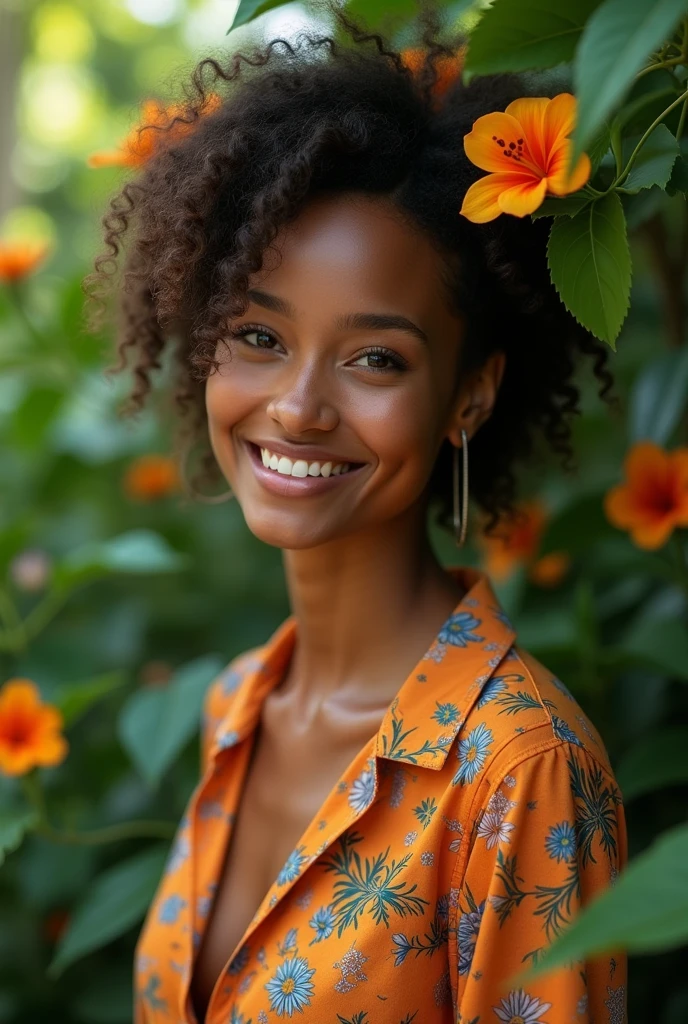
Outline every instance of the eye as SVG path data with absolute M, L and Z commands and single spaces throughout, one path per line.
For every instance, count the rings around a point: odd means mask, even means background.
M 400 356 L 391 350 L 381 346 L 373 346 L 357 357 L 356 363 L 361 359 L 365 359 L 372 358 L 377 361 L 379 365 L 370 365 L 364 368 L 373 370 L 377 372 L 397 372 L 406 370 L 409 364 Z M 392 364 L 387 366 L 379 364 L 385 361 Z
M 275 342 L 279 343 L 272 333 L 259 325 L 251 324 L 244 324 L 231 333 L 231 337 L 240 339 L 250 348 L 272 351 L 272 346 L 269 342 Z M 247 340 L 251 335 L 255 335 L 258 340 L 254 343 Z

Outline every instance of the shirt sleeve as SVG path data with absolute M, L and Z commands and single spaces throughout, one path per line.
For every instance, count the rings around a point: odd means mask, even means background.
M 472 831 L 463 870 L 458 862 L 450 896 L 451 967 L 457 999 L 457 1024 L 521 1021 L 534 1024 L 627 1024 L 627 959 L 622 951 L 570 963 L 538 977 L 521 987 L 509 985 L 509 978 L 537 962 L 546 948 L 572 924 L 580 909 L 615 882 L 627 859 L 626 825 L 620 791 L 612 773 L 582 747 L 568 741 L 530 754 L 494 778 L 477 813 L 471 816 Z

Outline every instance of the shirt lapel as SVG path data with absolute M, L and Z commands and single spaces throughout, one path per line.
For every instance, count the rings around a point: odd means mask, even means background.
M 517 636 L 495 595 L 486 574 L 476 569 L 456 567 L 447 570 L 467 591 L 390 703 L 378 732 L 357 755 L 336 784 L 288 858 L 227 963 L 226 968 L 262 922 L 284 898 L 308 867 L 365 813 L 379 794 L 380 760 L 400 761 L 437 770 L 444 765 L 449 749 L 486 681 L 492 676 Z M 296 640 L 297 624 L 293 615 L 281 624 L 262 649 L 244 663 L 241 679 L 228 677 L 227 686 L 239 685 L 229 713 L 220 721 L 210 748 L 208 770 L 203 781 L 203 804 L 198 803 L 192 812 L 195 823 L 193 865 L 194 893 L 198 897 L 217 882 L 226 846 L 219 843 L 217 829 L 205 829 L 202 804 L 217 805 L 226 818 L 228 838 L 250 757 L 253 733 L 259 721 L 262 704 L 271 689 L 284 677 Z M 192 908 L 193 932 L 197 939 L 197 905 Z M 234 779 L 229 789 L 223 780 Z

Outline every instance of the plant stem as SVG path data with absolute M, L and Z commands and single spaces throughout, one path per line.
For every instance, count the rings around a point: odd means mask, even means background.
M 686 90 L 659 115 L 652 123 L 643 135 L 632 152 L 626 165 L 620 176 L 616 180 L 610 187 L 609 191 L 623 184 L 636 160 L 640 150 L 654 130 L 672 110 L 680 104 L 688 99 L 688 90 Z
M 38 824 L 32 831 L 36 834 L 53 842 L 74 845 L 95 845 L 135 838 L 153 838 L 172 839 L 178 827 L 172 822 L 148 819 L 135 820 L 84 832 L 57 829 L 49 821 L 44 791 L 36 768 L 22 778 L 23 787 L 28 800 L 38 816 Z
M 36 833 L 44 838 L 57 843 L 76 845 L 96 845 L 133 838 L 153 838 L 170 839 L 174 836 L 177 826 L 172 822 L 148 819 L 142 819 L 118 824 L 84 832 L 57 829 L 45 822 L 36 829 Z
M 688 110 L 688 97 L 684 103 L 677 128 L 676 137 L 677 140 L 680 140 L 685 125 L 686 117 Z

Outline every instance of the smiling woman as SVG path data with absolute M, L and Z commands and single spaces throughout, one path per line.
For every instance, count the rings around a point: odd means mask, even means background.
M 563 683 L 524 650 L 485 573 L 466 566 L 440 566 L 428 536 L 429 511 L 464 540 L 471 443 L 471 495 L 495 524 L 514 504 L 517 460 L 528 456 L 540 433 L 561 456 L 571 457 L 569 417 L 579 404 L 572 378 L 581 356 L 590 354 L 604 396 L 611 386 L 604 349 L 567 313 L 548 280 L 543 222 L 494 216 L 489 224 L 472 222 L 460 210 L 478 175 L 461 144 L 475 119 L 529 97 L 517 77 L 485 78 L 466 88 L 458 77 L 462 39 L 440 40 L 438 12 L 425 4 L 412 61 L 332 7 L 351 44 L 306 35 L 299 46 L 273 39 L 263 50 L 200 63 L 183 133 L 171 126 L 104 216 L 107 248 L 88 284 L 106 287 L 126 239 L 125 286 L 119 292 L 119 373 L 131 348 L 136 356 L 132 409 L 144 403 L 163 352 L 176 341 L 180 422 L 208 439 L 210 465 L 228 484 L 253 535 L 282 550 L 292 614 L 264 644 L 235 658 L 209 689 L 205 706 L 202 771 L 137 947 L 135 1023 L 261 1024 L 294 1014 L 314 1024 L 463 1024 L 479 1021 L 624 1024 L 626 961 L 620 952 L 568 965 L 521 987 L 512 978 L 566 929 L 582 907 L 613 882 L 627 857 L 622 801 L 601 736 Z M 462 451 L 463 511 L 459 514 L 458 453 Z

